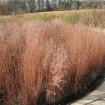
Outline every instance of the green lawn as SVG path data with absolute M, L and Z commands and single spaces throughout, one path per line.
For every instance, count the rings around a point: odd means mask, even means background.
M 62 20 L 63 21 L 69 24 L 76 24 L 81 23 L 87 25 L 91 25 L 97 27 L 103 27 L 104 29 L 105 25 L 105 14 L 104 10 L 100 11 L 102 10 L 81 10 L 77 11 L 77 10 L 75 11 L 61 11 L 47 12 L 33 13 L 25 14 L 17 15 L 5 16 L 1 16 L 0 19 L 0 24 L 6 25 L 6 24 L 17 21 L 18 19 L 22 19 L 26 21 L 44 21 L 42 22 L 50 21 L 56 19 Z

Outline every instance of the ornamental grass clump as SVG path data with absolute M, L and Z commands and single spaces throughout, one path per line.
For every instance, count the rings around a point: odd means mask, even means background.
M 0 29 L 0 99 L 4 105 L 28 105 L 55 104 L 59 101 L 78 92 L 81 92 L 87 89 L 87 88 L 99 75 L 103 69 L 105 58 L 105 36 L 101 32 L 97 32 L 94 28 L 80 25 L 68 25 L 58 20 L 53 21 L 44 23 L 44 22 L 17 22 L 10 24 L 6 26 L 1 26 Z

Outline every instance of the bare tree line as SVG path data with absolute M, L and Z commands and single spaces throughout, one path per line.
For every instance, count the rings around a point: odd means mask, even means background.
M 0 14 L 7 14 L 16 13 L 14 14 L 19 13 L 25 13 L 29 12 L 30 13 L 44 11 L 59 10 L 69 10 L 78 9 L 93 8 L 104 8 L 105 4 L 105 1 L 103 0 L 8 0 L 4 2 L 2 2 L 4 3 L 0 2 Z

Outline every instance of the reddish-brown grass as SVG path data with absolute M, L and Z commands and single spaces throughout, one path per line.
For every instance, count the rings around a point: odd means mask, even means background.
M 105 55 L 105 38 L 103 34 L 99 32 L 96 32 L 94 28 L 83 26 L 81 25 L 73 26 L 62 23 L 61 21 L 55 20 L 55 21 L 44 23 L 40 23 L 22 22 L 14 23 L 5 27 L 1 26 L 0 29 L 0 97 L 2 101 L 7 105 L 16 104 L 29 105 L 36 104 L 40 101 L 51 103 L 55 103 L 55 102 L 59 101 L 67 96 L 77 93 L 77 92 L 85 89 L 99 74 L 103 70 L 100 68 L 104 65 Z

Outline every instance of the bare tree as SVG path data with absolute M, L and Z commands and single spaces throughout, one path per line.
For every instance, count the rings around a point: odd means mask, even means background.
M 31 12 L 35 12 L 36 10 L 36 0 L 28 0 L 29 10 Z

